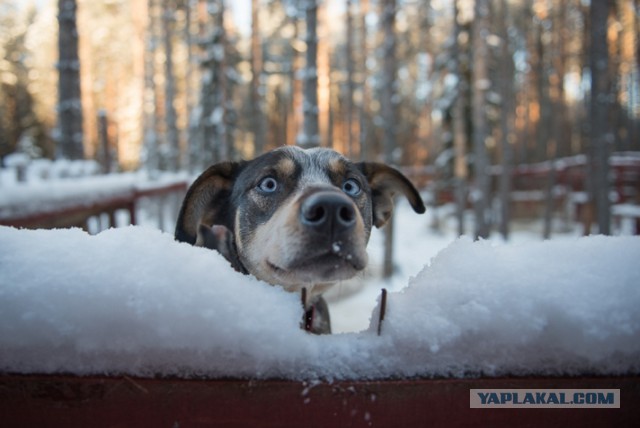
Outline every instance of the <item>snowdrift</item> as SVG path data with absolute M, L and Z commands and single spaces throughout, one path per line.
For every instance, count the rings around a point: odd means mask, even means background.
M 22 230 L 0 227 L 0 373 L 205 377 L 278 378 L 297 380 L 322 379 L 372 379 L 406 377 L 537 375 L 611 375 L 640 374 L 640 237 L 588 237 L 567 241 L 501 245 L 461 238 L 437 255 L 402 291 L 389 294 L 381 337 L 376 334 L 376 324 L 364 332 L 317 337 L 300 330 L 302 311 L 298 296 L 234 272 L 216 252 L 175 242 L 171 235 L 140 227 L 112 229 L 93 237 L 79 230 Z

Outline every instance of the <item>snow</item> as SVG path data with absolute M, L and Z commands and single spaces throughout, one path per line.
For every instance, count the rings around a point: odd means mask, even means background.
M 631 204 L 625 203 L 627 204 L 616 204 L 611 207 L 612 213 L 615 216 L 625 217 L 640 218 L 640 205 Z
M 126 374 L 136 376 L 231 377 L 305 379 L 374 379 L 407 376 L 426 376 L 628 374 L 640 373 L 640 243 L 640 237 L 588 237 L 510 244 L 461 238 L 448 243 L 445 236 L 422 248 L 417 238 L 397 246 L 402 273 L 388 284 L 387 312 L 380 337 L 377 332 L 376 315 L 375 301 L 367 310 L 364 330 L 327 336 L 314 336 L 301 330 L 302 311 L 299 297 L 233 271 L 218 253 L 174 241 L 171 235 L 143 227 L 112 229 L 93 236 L 78 230 L 20 230 L 1 226 L 0 230 L 0 372 L 25 373 Z M 407 275 L 417 275 L 403 284 L 397 283 Z M 402 209 L 396 221 L 405 226 Z M 380 291 L 365 287 L 371 295 Z

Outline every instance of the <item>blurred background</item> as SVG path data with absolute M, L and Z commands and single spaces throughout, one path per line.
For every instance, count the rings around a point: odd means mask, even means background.
M 383 161 L 397 166 L 418 185 L 431 208 L 423 226 L 436 233 L 488 238 L 493 234 L 508 240 L 514 231 L 526 229 L 545 239 L 559 233 L 637 234 L 640 229 L 640 3 L 636 0 L 324 0 L 0 0 L 0 224 L 22 227 L 83 227 L 95 233 L 105 227 L 151 222 L 170 231 L 182 196 L 192 178 L 213 162 L 252 157 L 283 144 L 330 147 L 354 159 Z M 387 238 L 391 243 L 394 227 L 388 227 Z

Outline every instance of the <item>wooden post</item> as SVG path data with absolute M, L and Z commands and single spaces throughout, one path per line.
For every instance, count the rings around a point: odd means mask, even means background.
M 111 163 L 112 165 L 111 152 L 108 136 L 108 123 L 107 112 L 103 109 L 98 110 L 98 136 L 100 151 L 99 159 L 102 169 L 103 173 L 107 174 L 111 172 Z

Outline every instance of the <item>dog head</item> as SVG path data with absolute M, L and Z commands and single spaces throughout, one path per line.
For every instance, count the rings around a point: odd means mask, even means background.
M 403 194 L 417 213 L 424 213 L 425 206 L 417 190 L 400 172 L 384 164 L 363 162 L 355 164 L 331 149 L 303 149 L 291 146 L 277 149 L 249 161 L 219 163 L 210 167 L 194 183 L 188 191 L 180 211 L 175 236 L 177 240 L 218 250 L 229 260 L 236 269 L 272 284 L 281 286 L 290 291 L 297 291 L 304 286 L 316 296 L 334 282 L 350 278 L 364 269 L 367 263 L 366 247 L 372 226 L 382 227 L 392 215 L 394 195 Z

